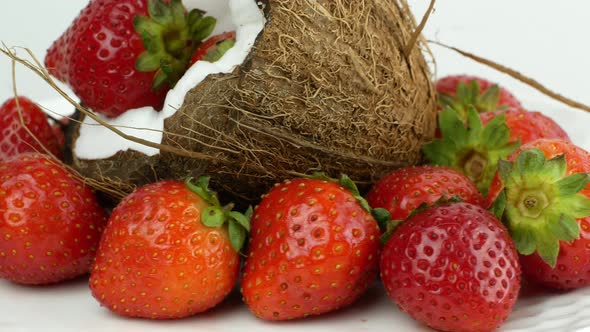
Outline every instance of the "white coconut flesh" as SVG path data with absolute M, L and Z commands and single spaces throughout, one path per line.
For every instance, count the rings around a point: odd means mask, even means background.
M 117 118 L 111 119 L 98 115 L 101 119 L 110 125 L 116 127 L 126 134 L 158 144 L 162 142 L 164 126 L 164 120 L 173 115 L 181 106 L 188 91 L 198 85 L 210 74 L 225 73 L 231 73 L 235 68 L 243 63 L 250 52 L 258 35 L 264 29 L 265 21 L 263 13 L 254 0 L 183 0 L 188 10 L 196 8 L 206 11 L 208 16 L 217 18 L 217 24 L 212 36 L 229 31 L 236 31 L 236 44 L 221 59 L 214 63 L 199 61 L 193 64 L 172 90 L 168 92 L 163 108 L 160 112 L 151 107 L 146 107 L 129 110 Z M 86 117 L 80 128 L 79 136 L 74 147 L 74 153 L 79 159 L 93 160 L 110 158 L 120 151 L 134 150 L 152 156 L 159 154 L 159 150 L 124 139 L 107 128 L 99 124 L 94 120 Z

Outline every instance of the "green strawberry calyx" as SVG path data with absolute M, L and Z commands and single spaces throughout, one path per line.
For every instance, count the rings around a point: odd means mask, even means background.
M 134 30 L 141 36 L 145 50 L 136 60 L 136 69 L 141 72 L 155 72 L 152 89 L 157 90 L 166 85 L 173 87 L 184 74 L 189 66 L 190 60 L 197 46 L 214 31 L 216 19 L 205 15 L 203 11 L 197 9 L 187 12 L 181 0 L 170 0 L 168 5 L 164 0 L 148 0 L 148 10 L 149 16 L 138 15 L 133 18 Z
M 403 221 L 401 220 L 393 220 L 388 210 L 383 208 L 372 208 L 364 197 L 360 193 L 355 183 L 348 176 L 343 174 L 339 180 L 340 185 L 352 193 L 353 196 L 365 210 L 371 214 L 376 221 L 382 233 L 380 237 L 380 241 L 383 245 L 387 242 L 397 228 Z
M 474 106 L 477 112 L 485 112 L 501 110 L 506 107 L 499 107 L 500 95 L 500 89 L 498 85 L 494 84 L 484 91 L 480 93 L 480 85 L 475 79 L 467 83 L 462 82 L 458 83 L 455 95 L 452 95 L 441 93 L 438 98 L 439 104 L 444 108 L 450 107 L 457 111 L 461 119 L 465 122 L 467 121 L 469 107 Z
M 499 194 L 494 203 L 492 209 L 496 214 L 501 216 L 515 242 L 516 247 L 521 255 L 530 255 L 537 252 L 544 261 L 553 268 L 556 264 L 560 246 L 560 241 L 570 242 L 579 238 L 580 232 L 580 226 L 576 219 L 590 216 L 590 199 L 580 192 L 590 181 L 590 173 L 578 173 L 567 175 L 567 164 L 564 154 L 548 160 L 540 149 L 529 149 L 520 153 L 515 162 L 501 160 L 498 165 L 498 172 L 504 186 L 503 191 Z
M 185 181 L 186 186 L 193 192 L 200 196 L 205 201 L 211 205 L 201 212 L 201 221 L 205 226 L 215 228 L 220 228 L 227 224 L 229 237 L 232 247 L 236 252 L 240 252 L 244 245 L 247 235 L 250 230 L 250 220 L 253 213 L 252 207 L 249 207 L 244 214 L 232 210 L 234 206 L 232 203 L 224 206 L 221 205 L 216 193 L 209 189 L 209 177 L 202 176 L 197 179 L 189 178 Z
M 235 46 L 237 40 L 233 39 L 227 39 L 217 43 L 213 48 L 209 49 L 205 55 L 202 60 L 210 62 L 215 62 L 221 59 L 225 53 Z
M 423 146 L 423 152 L 427 160 L 433 164 L 455 168 L 462 172 L 475 182 L 479 190 L 485 195 L 496 171 L 498 161 L 506 157 L 520 146 L 520 141 L 509 142 L 510 130 L 506 124 L 505 115 L 500 115 L 493 118 L 488 124 L 484 126 L 475 108 L 470 107 L 467 116 L 467 125 L 461 120 L 456 110 L 448 107 L 438 114 L 439 127 L 441 131 L 441 137 Z

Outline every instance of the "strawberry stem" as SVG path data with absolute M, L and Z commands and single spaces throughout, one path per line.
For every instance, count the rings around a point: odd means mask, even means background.
M 518 209 L 523 216 L 531 218 L 539 218 L 545 208 L 549 206 L 549 201 L 546 194 L 542 191 L 538 190 L 526 190 L 523 192 L 521 192 L 521 196 L 518 201 Z
M 498 85 L 493 85 L 484 91 L 482 93 L 480 85 L 475 79 L 467 83 L 461 82 L 458 83 L 455 95 L 444 94 L 440 93 L 438 100 L 440 105 L 445 109 L 449 107 L 453 109 L 458 113 L 459 117 L 463 122 L 467 122 L 468 114 L 470 107 L 474 107 L 478 113 L 500 110 L 499 104 L 500 98 L 500 89 Z
M 464 170 L 466 175 L 471 179 L 477 181 L 482 180 L 488 161 L 486 156 L 478 152 L 474 151 L 470 151 L 465 157 L 463 162 L 461 162 L 463 170 Z

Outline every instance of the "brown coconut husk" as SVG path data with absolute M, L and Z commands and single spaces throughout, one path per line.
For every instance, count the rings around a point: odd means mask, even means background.
M 214 185 L 247 201 L 254 201 L 277 180 L 321 170 L 335 177 L 344 172 L 359 183 L 370 184 L 395 168 L 418 163 L 421 159 L 420 146 L 432 138 L 435 129 L 436 99 L 427 62 L 422 52 L 426 42 L 420 37 L 415 43 L 418 50 L 406 55 L 404 51 L 413 36 L 416 26 L 404 0 L 270 0 L 265 6 L 268 22 L 247 60 L 231 74 L 212 75 L 188 93 L 180 110 L 166 121 L 163 144 L 185 151 L 199 152 L 208 158 L 194 158 L 164 151 L 158 156 L 148 157 L 136 152 L 121 152 L 107 160 L 83 160 L 73 157 L 73 166 L 84 175 L 102 181 L 118 181 L 127 187 L 131 184 L 139 185 L 162 179 L 182 179 L 188 176 L 211 175 Z

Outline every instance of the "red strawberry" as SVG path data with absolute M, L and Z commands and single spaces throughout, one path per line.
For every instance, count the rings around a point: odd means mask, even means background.
M 433 328 L 444 331 L 491 331 L 498 327 L 509 315 L 517 299 L 520 287 L 520 268 L 516 251 L 506 229 L 493 215 L 480 207 L 465 202 L 434 207 L 418 213 L 407 220 L 398 228 L 385 246 L 380 261 L 381 277 L 388 294 L 401 309 L 416 320 L 424 323 Z
M 506 160 L 499 163 L 499 173 L 490 187 L 489 198 L 490 204 L 498 215 L 502 215 L 520 253 L 523 273 L 532 280 L 553 288 L 570 289 L 590 285 L 590 197 L 590 153 L 566 141 L 543 139 L 524 145 Z
M 456 110 L 448 108 L 440 112 L 438 118 L 441 137 L 423 146 L 423 151 L 426 158 L 431 164 L 452 167 L 462 172 L 475 182 L 479 190 L 485 195 L 497 168 L 497 161 L 506 157 L 518 147 L 520 143 L 509 141 L 510 132 L 505 120 L 505 115 L 496 116 L 484 126 L 476 110 L 472 106 L 467 113 L 467 124 L 462 120 Z
M 62 157 L 60 147 L 44 112 L 37 105 L 27 98 L 23 97 L 18 97 L 18 105 L 17 100 L 13 98 L 6 101 L 0 108 L 0 161 L 25 152 L 39 152 L 46 153 L 47 151 L 58 157 Z M 19 105 L 22 112 L 19 112 Z M 24 121 L 25 126 L 21 125 Z M 22 114 L 22 122 L 20 114 Z
M 229 206 L 222 208 L 214 194 L 208 191 L 208 178 L 200 178 L 197 186 L 189 182 L 185 184 L 171 181 L 164 181 L 142 187 L 127 197 L 115 208 L 103 235 L 91 275 L 90 284 L 93 295 L 100 303 L 119 315 L 157 319 L 181 318 L 205 311 L 221 302 L 230 292 L 237 282 L 240 262 L 238 252 L 245 238 L 245 228 L 249 227 L 246 217 L 230 210 Z
M 198 46 L 195 51 L 191 59 L 190 63 L 193 64 L 199 61 L 205 61 L 214 62 L 218 60 L 230 49 L 235 45 L 236 39 L 236 34 L 233 30 L 232 32 L 226 32 L 222 34 L 211 37 Z
M 470 106 L 474 106 L 478 112 L 484 112 L 500 110 L 504 108 L 520 108 L 521 104 L 509 91 L 485 79 L 473 76 L 459 75 L 455 75 L 442 78 L 436 82 L 436 89 L 439 95 L 439 102 L 443 108 L 450 107 L 456 110 L 462 119 L 466 119 L 468 108 Z
M 481 206 L 484 199 L 473 182 L 463 174 L 453 169 L 447 167 L 427 166 L 418 166 L 399 169 L 382 178 L 371 190 L 367 196 L 367 201 L 372 208 L 382 208 L 387 209 L 394 220 L 404 220 L 416 209 L 424 204 L 431 205 L 443 198 L 451 198 L 455 196 L 466 202 Z
M 343 182 L 349 190 L 335 182 L 307 179 L 294 179 L 279 184 L 266 195 L 255 210 L 252 220 L 252 228 L 248 256 L 245 263 L 242 284 L 242 292 L 245 303 L 257 317 L 269 320 L 287 320 L 325 313 L 349 305 L 362 295 L 377 275 L 377 262 L 379 247 L 379 227 L 367 208 L 366 201 L 361 205 L 358 192 L 347 180 Z
M 95 111 L 110 117 L 115 117 L 130 109 L 148 106 L 158 109 L 162 107 L 167 92 L 188 69 L 189 61 L 197 45 L 211 33 L 215 24 L 215 19 L 203 16 L 203 12 L 195 10 L 188 13 L 180 0 L 91 0 L 87 7 L 83 10 L 64 34 L 49 49 L 44 63 L 51 74 L 71 86 L 82 102 Z
M 439 126 L 441 130 L 441 137 L 423 146 L 423 151 L 428 161 L 433 164 L 452 167 L 461 171 L 476 183 L 481 192 L 486 194 L 497 167 L 498 160 L 505 158 L 511 153 L 522 143 L 526 143 L 538 138 L 550 138 L 569 139 L 566 133 L 551 119 L 539 113 L 513 109 L 488 113 L 478 113 L 472 108 L 467 112 L 468 117 L 466 125 L 460 118 L 457 112 L 453 109 L 448 108 L 439 113 Z
M 0 276 L 17 283 L 26 284 L 49 284 L 72 278 L 87 273 L 94 257 L 106 217 L 89 187 L 57 162 L 44 155 L 38 154 L 22 154 L 0 163 L 0 263 Z
M 551 118 L 539 112 L 529 111 L 522 109 L 510 109 L 500 111 L 480 113 L 480 117 L 484 126 L 494 118 L 501 115 L 505 115 L 506 123 L 510 133 L 509 142 L 520 140 L 522 145 L 538 139 L 545 138 L 554 138 L 569 141 L 570 139 L 567 133 Z

